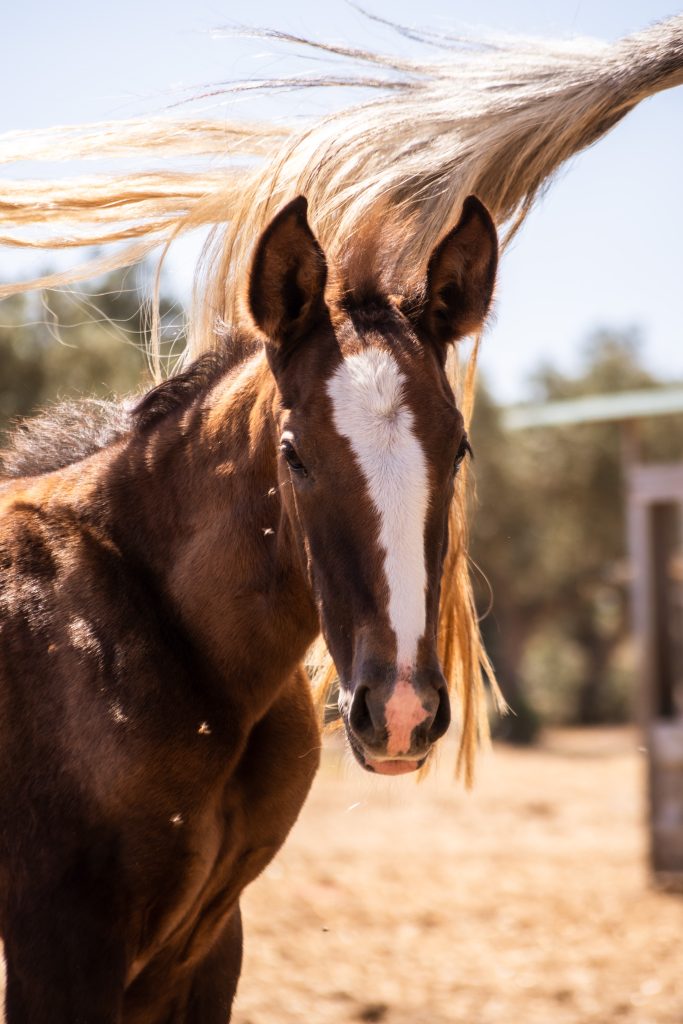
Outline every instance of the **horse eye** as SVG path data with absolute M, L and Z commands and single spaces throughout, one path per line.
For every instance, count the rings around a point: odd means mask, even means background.
M 464 435 L 461 441 L 456 457 L 454 465 L 454 470 L 456 474 L 465 458 L 468 454 L 472 459 L 474 457 L 472 448 L 469 442 L 467 435 Z
M 293 471 L 302 476 L 307 476 L 307 472 L 306 468 L 300 459 L 291 441 L 284 439 L 280 445 L 280 451 L 290 467 Z

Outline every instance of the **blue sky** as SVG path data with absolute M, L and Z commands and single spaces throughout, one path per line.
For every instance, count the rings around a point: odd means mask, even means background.
M 482 364 L 499 398 L 518 401 L 527 394 L 526 376 L 544 358 L 571 370 L 577 366 L 586 335 L 595 327 L 640 327 L 647 364 L 665 379 L 683 379 L 683 295 L 681 248 L 683 233 L 683 92 L 682 88 L 653 97 L 632 113 L 602 142 L 570 163 L 539 204 L 502 264 L 495 321 L 487 337 Z M 64 2 L 48 6 L 41 0 L 13 3 L 3 16 L 3 59 L 0 63 L 0 131 L 137 115 L 161 110 L 180 88 L 223 80 L 289 72 L 301 67 L 291 53 L 260 42 L 216 36 L 212 28 L 240 23 L 276 27 L 325 39 L 382 48 L 411 46 L 340 0 L 315 4 L 292 0 L 285 4 L 256 0 L 249 3 L 165 0 L 118 0 L 117 4 Z M 624 0 L 599 4 L 576 0 L 476 0 L 366 1 L 367 10 L 406 23 L 430 28 L 489 29 L 545 35 L 591 35 L 610 40 L 678 11 L 674 5 L 650 0 Z M 293 115 L 325 110 L 332 97 L 303 98 L 290 95 L 239 103 L 214 111 L 290 119 Z M 189 288 L 196 245 L 186 244 L 170 258 L 171 281 L 182 294 Z M 24 274 L 37 264 L 0 250 L 0 276 Z

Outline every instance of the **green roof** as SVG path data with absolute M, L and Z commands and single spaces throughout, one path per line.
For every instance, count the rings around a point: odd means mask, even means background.
M 533 427 L 562 426 L 583 423 L 615 421 L 628 421 L 650 417 L 683 413 L 683 386 L 628 391 L 606 394 L 585 396 L 575 399 L 552 402 L 539 405 L 523 405 L 506 407 L 503 411 L 503 425 L 510 431 L 521 430 Z

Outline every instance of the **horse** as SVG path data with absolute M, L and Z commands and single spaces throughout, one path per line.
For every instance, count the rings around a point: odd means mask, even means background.
M 0 140 L 0 161 L 162 157 L 162 169 L 2 183 L 0 243 L 23 249 L 104 246 L 97 257 L 69 270 L 0 286 L 0 294 L 67 284 L 138 260 L 199 225 L 213 229 L 200 270 L 183 372 L 154 390 L 132 410 L 65 412 L 26 428 L 5 460 L 7 480 L 0 487 L 2 522 L 2 651 L 1 927 L 8 947 L 8 1022 L 226 1020 L 240 968 L 239 893 L 285 839 L 315 771 L 320 740 L 307 682 L 299 665 L 308 641 L 321 627 L 339 670 L 342 715 L 351 747 L 364 769 L 385 775 L 419 770 L 450 714 L 434 645 L 441 580 L 440 668 L 461 699 L 460 763 L 469 782 L 478 733 L 484 732 L 482 669 L 496 688 L 481 642 L 467 566 L 463 484 L 447 485 L 470 452 L 463 421 L 457 416 L 444 353 L 450 341 L 481 326 L 495 275 L 495 222 L 510 240 L 550 178 L 566 160 L 603 136 L 645 97 L 683 83 L 683 16 L 677 16 L 610 45 L 581 41 L 473 40 L 443 33 L 409 33 L 439 53 L 419 60 L 294 39 L 354 63 L 354 73 L 272 81 L 271 86 L 355 84 L 380 90 L 380 97 L 298 128 L 218 120 L 164 118 L 11 133 Z M 307 194 L 314 216 L 314 240 L 302 205 L 275 212 L 300 192 Z M 459 409 L 469 421 L 475 360 L 471 360 Z M 170 166 L 170 159 L 202 156 L 204 169 Z M 416 555 L 417 521 L 424 524 L 424 564 Z
M 472 450 L 446 371 L 446 355 L 454 342 L 481 327 L 491 304 L 498 257 L 497 230 L 485 206 L 474 195 L 465 200 L 458 223 L 434 246 L 418 293 L 388 295 L 370 273 L 360 281 L 331 266 L 309 224 L 306 199 L 299 195 L 278 212 L 257 240 L 246 293 L 253 327 L 225 327 L 221 346 L 148 392 L 133 406 L 78 425 L 70 414 L 76 455 L 59 427 L 59 414 L 28 428 L 6 455 L 0 506 L 0 919 L 7 963 L 6 1024 L 226 1024 L 242 964 L 241 893 L 277 853 L 298 816 L 320 761 L 320 730 L 303 658 L 321 629 L 339 674 L 339 707 L 351 751 L 366 772 L 392 777 L 420 770 L 450 722 L 449 695 L 437 652 L 437 623 L 451 503 L 459 469 Z

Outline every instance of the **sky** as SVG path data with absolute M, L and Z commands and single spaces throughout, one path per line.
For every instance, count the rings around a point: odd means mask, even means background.
M 683 230 L 683 88 L 661 94 L 640 105 L 611 134 L 567 165 L 536 208 L 502 262 L 494 320 L 486 336 L 481 366 L 498 399 L 509 403 L 530 397 L 529 376 L 542 360 L 576 373 L 590 332 L 600 328 L 639 329 L 645 365 L 665 380 L 683 380 L 683 287 L 681 249 Z M 213 29 L 241 24 L 273 27 L 325 40 L 409 52 L 412 45 L 341 0 L 312 4 L 303 0 L 242 2 L 211 0 L 120 0 L 115 4 L 26 0 L 3 11 L 3 58 L 0 64 L 0 132 L 155 113 L 167 107 L 182 91 L 221 81 L 301 71 L 292 49 L 216 33 Z M 365 0 L 365 10 L 411 26 L 479 32 L 489 30 L 562 37 L 580 35 L 612 40 L 678 11 L 674 1 L 624 0 L 599 3 L 577 0 L 419 0 Z M 241 99 L 204 113 L 275 118 L 325 112 L 329 105 L 358 101 L 357 92 L 336 96 L 277 95 L 248 101 Z M 184 298 L 188 293 L 199 240 L 181 245 L 169 260 L 170 284 Z M 0 277 L 25 276 L 39 263 L 0 249 Z M 4 168 L 2 175 L 50 173 L 52 169 Z

